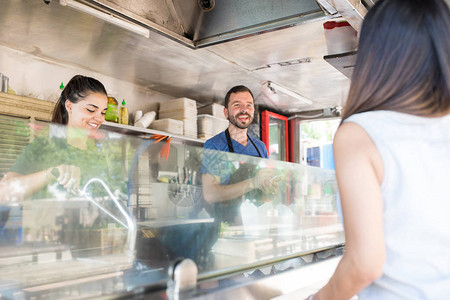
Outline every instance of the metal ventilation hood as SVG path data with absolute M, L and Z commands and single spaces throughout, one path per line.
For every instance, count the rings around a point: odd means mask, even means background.
M 188 97 L 203 103 L 222 102 L 225 92 L 231 87 L 238 84 L 245 84 L 253 91 L 257 104 L 287 114 L 330 107 L 341 106 L 348 90 L 349 79 L 323 59 L 328 54 L 324 35 L 323 22 L 341 16 L 324 3 L 320 5 L 313 0 L 215 0 L 213 9 L 207 12 L 199 6 L 199 0 L 2 0 L 0 45 L 23 52 L 51 62 L 82 68 L 133 83 L 140 87 L 175 97 Z M 269 87 L 277 85 L 292 93 L 273 92 Z M 292 97 L 293 92 L 300 97 Z
M 335 9 L 338 13 L 348 21 L 352 27 L 356 29 L 359 32 L 365 15 L 370 7 L 372 7 L 377 0 L 317 0 L 322 6 L 326 7 L 330 6 Z
M 359 32 L 361 28 L 364 17 L 369 9 L 374 5 L 377 0 L 318 0 L 322 7 L 327 8 L 328 11 L 339 14 L 347 20 L 351 26 Z M 324 56 L 324 60 L 329 63 L 347 77 L 351 78 L 352 75 L 357 53 L 356 51 L 346 53 L 342 53 L 337 55 L 330 55 Z
M 88 3 L 95 6 L 141 23 L 155 31 L 171 38 L 187 46 L 195 48 L 203 47 L 264 32 L 280 29 L 325 16 L 322 9 L 314 0 L 216 0 L 143 0 L 139 1 L 117 0 L 81 0 L 80 2 Z

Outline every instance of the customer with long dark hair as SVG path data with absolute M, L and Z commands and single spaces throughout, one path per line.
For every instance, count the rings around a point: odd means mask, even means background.
M 94 153 L 88 151 L 88 137 L 95 133 L 103 122 L 107 107 L 107 93 L 102 83 L 93 78 L 80 75 L 76 75 L 69 81 L 56 104 L 52 118 L 53 123 L 67 125 L 64 134 L 65 138 L 52 140 L 36 138 L 18 158 L 13 166 L 0 182 L 0 199 L 4 201 L 12 201 L 25 198 L 39 191 L 50 183 L 55 180 L 67 189 L 78 189 L 80 182 L 81 171 L 80 166 L 86 160 L 81 159 L 85 152 L 89 152 L 92 157 L 96 157 Z M 99 152 L 94 146 L 94 151 Z
M 362 28 L 357 59 L 353 75 L 348 99 L 343 112 L 343 121 L 335 136 L 334 145 L 336 172 L 342 202 L 346 241 L 346 251 L 337 268 L 327 285 L 311 298 L 316 299 L 348 299 L 359 292 L 359 299 L 448 299 L 450 292 L 450 200 L 447 186 L 450 175 L 450 17 L 448 5 L 442 0 L 379 0 L 366 16 Z

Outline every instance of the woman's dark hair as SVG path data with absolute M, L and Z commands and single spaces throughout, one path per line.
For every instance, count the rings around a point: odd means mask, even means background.
M 253 99 L 254 99 L 253 93 L 252 93 L 250 89 L 245 86 L 241 85 L 239 85 L 231 88 L 227 93 L 225 97 L 224 105 L 228 110 L 228 107 L 230 96 L 233 93 L 245 92 L 249 92 Z
M 75 75 L 67 84 L 60 96 L 55 106 L 52 117 L 52 122 L 60 124 L 68 124 L 68 113 L 66 109 L 65 105 L 66 99 L 73 103 L 76 103 L 82 100 L 92 93 L 99 93 L 107 95 L 106 89 L 103 84 L 99 81 L 93 78 L 80 75 Z
M 379 0 L 367 14 L 362 27 L 357 58 L 352 78 L 348 99 L 343 111 L 343 120 L 356 113 L 377 110 L 390 110 L 422 116 L 428 116 L 448 112 L 450 108 L 450 18 L 449 7 L 441 0 Z

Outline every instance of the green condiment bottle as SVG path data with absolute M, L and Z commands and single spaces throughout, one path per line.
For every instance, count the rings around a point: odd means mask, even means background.
M 129 119 L 128 109 L 127 109 L 125 100 L 123 98 L 123 101 L 122 101 L 119 113 L 119 123 L 122 124 L 127 125 L 129 124 L 128 117 Z

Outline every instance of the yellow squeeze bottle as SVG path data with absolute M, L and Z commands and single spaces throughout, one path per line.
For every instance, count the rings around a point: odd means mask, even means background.
M 129 123 L 128 119 L 129 119 L 128 107 L 127 109 L 126 104 L 126 103 L 124 99 L 123 98 L 119 112 L 119 123 L 121 124 L 128 125 Z

